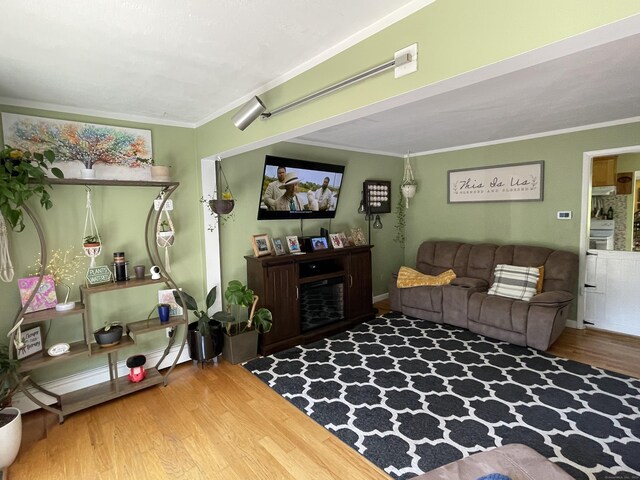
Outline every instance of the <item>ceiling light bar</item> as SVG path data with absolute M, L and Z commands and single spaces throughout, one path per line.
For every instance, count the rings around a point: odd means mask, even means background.
M 265 112 L 260 115 L 264 118 L 267 118 L 303 104 L 325 95 L 336 91 L 350 85 L 393 68 L 400 66 L 411 61 L 411 55 L 407 53 L 391 60 L 332 85 L 322 89 L 276 109 L 270 112 Z
M 393 59 L 327 87 L 271 111 L 266 111 L 266 107 L 259 97 L 255 96 L 237 112 L 233 115 L 232 120 L 234 124 L 238 129 L 243 130 L 259 117 L 265 119 L 323 96 L 388 70 L 412 62 L 412 55 L 409 53 L 403 53 Z

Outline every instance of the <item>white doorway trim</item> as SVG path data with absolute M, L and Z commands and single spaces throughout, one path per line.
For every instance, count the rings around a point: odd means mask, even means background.
M 584 285 L 586 265 L 586 254 L 589 246 L 587 240 L 589 236 L 589 229 L 591 206 L 591 195 L 590 197 L 592 174 L 592 159 L 595 157 L 633 153 L 640 153 L 640 145 L 635 145 L 624 147 L 612 148 L 594 151 L 583 152 L 582 185 L 581 210 L 579 254 L 579 277 L 578 300 L 577 305 L 578 309 L 576 325 L 578 329 L 585 329 L 584 318 L 585 304 Z
M 203 226 L 204 238 L 206 287 L 205 296 L 214 285 L 218 286 L 216 301 L 212 307 L 213 312 L 222 310 L 221 266 L 219 230 L 216 224 L 216 220 L 211 214 L 206 203 L 203 203 Z M 215 157 L 209 157 L 201 159 L 201 170 L 203 199 L 214 198 L 216 192 L 215 189 L 216 184 Z M 217 227 L 211 231 L 209 226 Z

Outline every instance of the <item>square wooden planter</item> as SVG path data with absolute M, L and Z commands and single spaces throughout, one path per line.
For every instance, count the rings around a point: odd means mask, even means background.
M 238 334 L 240 335 L 228 336 L 225 332 L 222 356 L 228 361 L 233 364 L 241 363 L 252 359 L 257 356 L 258 340 L 258 330 L 252 330 Z

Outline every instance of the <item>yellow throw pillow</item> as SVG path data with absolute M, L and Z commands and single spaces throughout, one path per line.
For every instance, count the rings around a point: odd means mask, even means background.
M 540 266 L 539 268 L 538 266 L 539 271 L 539 275 L 536 287 L 536 293 L 538 294 L 542 292 L 544 280 L 544 266 Z
M 447 285 L 457 277 L 454 271 L 450 269 L 436 276 L 426 275 L 408 267 L 402 266 L 399 271 L 397 281 L 397 288 L 409 288 L 419 286 L 428 286 Z

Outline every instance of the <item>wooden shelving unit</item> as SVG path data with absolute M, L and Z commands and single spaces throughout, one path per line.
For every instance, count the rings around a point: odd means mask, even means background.
M 20 389 L 26 396 L 41 407 L 59 415 L 60 423 L 69 414 L 159 384 L 167 384 L 168 378 L 184 348 L 187 336 L 188 309 L 184 309 L 181 316 L 170 317 L 168 322 L 163 323 L 157 318 L 128 322 L 123 325 L 125 332 L 119 344 L 109 347 L 102 347 L 93 342 L 93 330 L 98 327 L 92 323 L 91 299 L 94 295 L 152 285 L 163 285 L 167 288 L 178 289 L 177 285 L 166 271 L 155 241 L 156 226 L 163 206 L 178 186 L 178 182 L 132 181 L 121 181 L 78 179 L 48 179 L 51 185 L 77 185 L 133 187 L 160 187 L 164 193 L 163 202 L 157 212 L 152 204 L 148 214 L 144 232 L 146 249 L 151 265 L 159 265 L 162 279 L 157 280 L 149 278 L 135 279 L 90 287 L 80 287 L 81 301 L 71 310 L 59 312 L 54 309 L 25 313 L 42 281 L 44 270 L 40 272 L 40 280 L 32 294 L 14 320 L 14 326 L 22 319 L 22 326 L 47 321 L 53 322 L 62 317 L 79 316 L 82 322 L 84 339 L 70 343 L 70 352 L 57 356 L 50 356 L 46 349 L 21 361 L 20 371 L 23 376 Z M 46 368 L 70 360 L 107 355 L 110 380 L 62 395 L 44 389 L 27 374 L 33 370 Z M 146 368 L 146 378 L 136 384 L 125 378 L 118 377 L 118 352 L 135 345 L 141 335 L 160 330 L 173 327 L 174 333 L 168 340 L 163 354 L 154 367 Z M 178 326 L 184 326 L 178 350 L 169 369 L 163 374 L 158 369 L 176 342 Z M 39 236 L 42 264 L 46 264 L 46 244 L 41 227 L 27 206 L 22 207 L 31 219 Z M 28 387 L 30 387 L 55 399 L 56 405 L 49 405 L 35 397 Z M 13 336 L 10 340 L 10 354 L 15 356 L 13 349 Z

